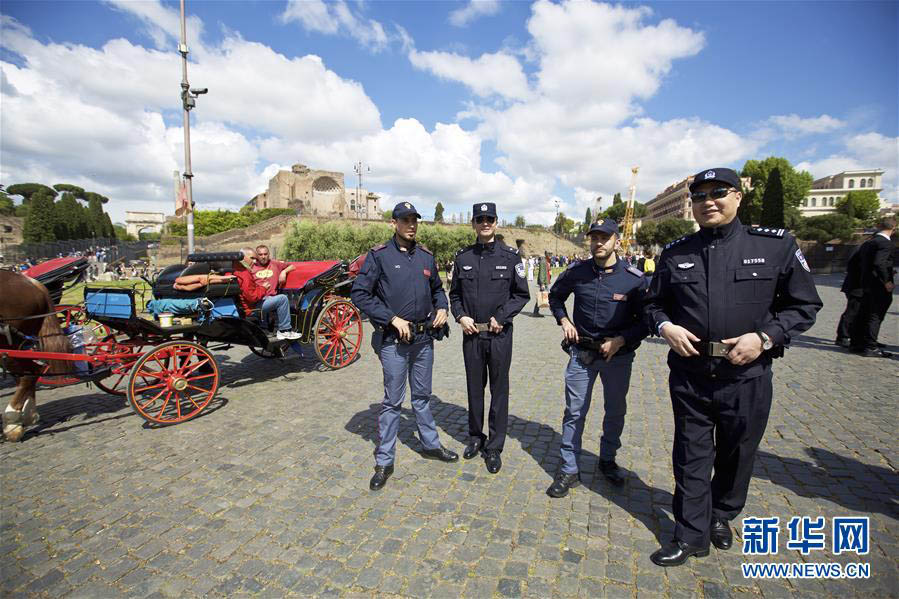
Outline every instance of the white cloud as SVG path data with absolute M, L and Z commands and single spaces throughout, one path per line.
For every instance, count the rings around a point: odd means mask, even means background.
M 770 123 L 780 129 L 788 138 L 803 135 L 829 133 L 845 127 L 845 122 L 825 114 L 818 117 L 804 118 L 794 113 L 795 114 L 771 116 L 768 120 Z
M 499 0 L 469 0 L 468 4 L 451 12 L 449 16 L 449 21 L 453 26 L 462 27 L 483 16 L 488 16 L 496 14 L 500 11 L 501 6 Z
M 482 55 L 474 60 L 454 53 L 442 52 L 422 52 L 412 49 L 409 53 L 410 62 L 417 68 L 431 72 L 441 78 L 460 82 L 467 86 L 478 96 L 486 97 L 494 94 L 520 100 L 528 96 L 528 82 L 520 64 L 514 56 L 503 52 Z
M 279 17 L 282 23 L 296 22 L 306 30 L 329 35 L 341 34 L 355 39 L 359 44 L 376 52 L 383 50 L 394 38 L 388 35 L 379 21 L 362 17 L 353 12 L 344 0 L 329 3 L 322 0 L 288 0 L 285 10 Z

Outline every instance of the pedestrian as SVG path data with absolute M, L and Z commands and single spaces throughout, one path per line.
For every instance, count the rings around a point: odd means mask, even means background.
M 509 374 L 512 353 L 513 327 L 512 321 L 530 299 L 524 268 L 518 250 L 496 240 L 497 216 L 495 203 L 474 204 L 472 226 L 477 236 L 476 243 L 457 252 L 449 297 L 452 313 L 463 330 L 462 346 L 467 385 L 469 442 L 463 453 L 464 459 L 470 459 L 482 452 L 488 472 L 495 474 L 502 468 L 501 454 L 503 450 L 508 422 Z M 491 399 L 488 420 L 489 437 L 483 431 L 485 386 L 489 379 Z
M 604 410 L 600 443 L 599 470 L 612 484 L 619 486 L 624 483 L 624 474 L 615 462 L 625 421 L 627 392 L 636 349 L 649 332 L 642 317 L 642 303 L 647 287 L 642 273 L 618 257 L 616 247 L 619 237 L 617 224 L 612 218 L 592 223 L 588 233 L 592 258 L 575 263 L 559 276 L 549 293 L 550 309 L 563 331 L 563 345 L 570 356 L 565 373 L 565 408 L 562 425 L 561 467 L 547 493 L 552 497 L 563 497 L 580 482 L 580 458 L 584 426 L 591 402 L 594 385 L 598 375 L 602 384 Z M 572 292 L 574 296 L 574 317 L 570 320 L 565 304 Z
M 411 388 L 412 404 L 424 457 L 449 462 L 456 462 L 459 456 L 441 445 L 434 419 L 429 406 L 434 355 L 433 340 L 440 337 L 446 323 L 448 303 L 432 252 L 416 241 L 417 229 L 421 216 L 409 202 L 400 202 L 393 208 L 391 223 L 395 233 L 389 241 L 370 250 L 352 288 L 351 297 L 354 304 L 369 317 L 376 329 L 372 337 L 372 345 L 381 362 L 384 387 L 384 395 L 378 421 L 379 438 L 375 452 L 375 473 L 368 484 L 372 490 L 382 489 L 393 472 L 397 437 L 402 405 L 405 398 L 407 377 Z
M 729 523 L 745 506 L 756 451 L 765 431 L 772 398 L 772 359 L 780 356 L 791 338 L 811 327 L 822 305 L 807 263 L 793 236 L 782 229 L 745 227 L 735 215 L 742 199 L 740 178 L 732 169 L 716 168 L 698 172 L 690 186 L 693 215 L 701 230 L 669 243 L 662 253 L 646 300 L 647 324 L 668 343 L 669 384 L 675 427 L 672 458 L 675 482 L 673 509 L 675 521 L 674 540 L 651 555 L 652 562 L 660 566 L 681 566 L 690 556 L 703 557 L 709 554 L 709 542 L 722 551 L 730 548 L 733 539 Z
M 861 306 L 853 331 L 850 350 L 866 357 L 891 357 L 891 353 L 880 349 L 877 342 L 881 325 L 891 304 L 894 285 L 894 247 L 890 238 L 896 227 L 896 217 L 885 217 L 878 224 L 878 232 L 859 248 L 859 266 L 863 291 Z
M 536 259 L 533 255 L 527 259 L 527 277 L 529 282 L 534 280 L 534 268 L 536 263 Z
M 545 293 L 551 281 L 552 274 L 550 265 L 551 263 L 550 252 L 546 249 L 544 258 L 538 259 L 537 270 L 537 275 L 538 295 L 536 299 L 533 314 L 534 317 L 544 317 L 540 312 L 540 305 L 543 298 L 543 293 Z
M 851 336 L 857 321 L 858 315 L 861 309 L 863 294 L 864 290 L 861 284 L 860 255 L 861 257 L 860 247 L 853 252 L 848 261 L 844 278 L 840 291 L 846 296 L 847 303 L 838 323 L 835 344 L 846 348 L 851 348 Z

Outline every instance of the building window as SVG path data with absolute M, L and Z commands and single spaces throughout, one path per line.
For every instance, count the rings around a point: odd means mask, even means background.
M 805 207 L 807 207 L 808 203 L 808 199 L 807 198 L 803 198 L 802 202 L 802 206 Z
M 833 197 L 831 197 L 829 203 L 830 206 L 834 206 L 835 204 L 835 198 Z
M 860 188 L 865 188 L 866 186 L 866 179 L 862 178 L 860 181 Z
M 873 188 L 874 187 L 874 183 L 873 178 L 869 178 L 868 181 L 868 186 L 869 188 Z
M 848 184 L 848 188 L 852 189 L 853 187 L 854 189 L 854 179 L 850 179 Z
M 811 198 L 811 207 L 815 207 L 816 205 L 816 198 L 812 197 L 814 198 Z

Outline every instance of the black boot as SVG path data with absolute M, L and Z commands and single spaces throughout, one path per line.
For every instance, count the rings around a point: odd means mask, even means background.
M 552 497 L 557 498 L 565 497 L 568 493 L 570 488 L 573 488 L 579 486 L 580 482 L 578 473 L 569 474 L 563 473 L 559 473 L 552 484 L 547 490 L 547 494 Z
M 394 470 L 393 464 L 385 466 L 375 466 L 375 472 L 370 481 L 370 490 L 379 490 L 384 487 L 388 479 L 392 474 Z
M 601 460 L 599 462 L 599 469 L 606 479 L 616 486 L 621 486 L 625 483 L 625 478 L 624 474 L 614 460 Z

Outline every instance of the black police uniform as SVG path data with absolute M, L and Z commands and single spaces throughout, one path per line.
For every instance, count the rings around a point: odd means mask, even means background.
M 737 516 L 745 505 L 755 454 L 766 427 L 772 396 L 772 358 L 780 356 L 792 337 L 811 327 L 822 304 L 806 261 L 793 238 L 786 230 L 748 227 L 736 219 L 717 228 L 706 228 L 668 244 L 660 258 L 645 304 L 647 323 L 655 335 L 665 321 L 684 327 L 702 341 L 695 345 L 702 355 L 686 358 L 669 351 L 669 384 L 675 420 L 675 436 L 673 444 L 675 540 L 697 547 L 708 547 L 711 518 L 728 521 Z M 768 335 L 775 346 L 747 365 L 737 366 L 711 353 L 721 348 L 710 347 L 710 343 L 760 331 Z M 732 170 L 726 177 L 719 170 L 699 172 L 691 188 L 709 180 L 724 180 L 739 190 L 740 181 Z
M 496 334 L 486 331 L 463 336 L 463 356 L 465 365 L 468 400 L 468 419 L 470 443 L 480 443 L 485 451 L 502 452 L 506 435 L 508 414 L 509 374 L 512 353 L 513 331 L 512 321 L 530 299 L 524 268 L 518 250 L 497 241 L 485 244 L 477 243 L 462 249 L 456 255 L 449 297 L 452 313 L 457 321 L 464 316 L 472 318 L 476 324 L 488 325 L 492 316 L 504 329 Z M 485 387 L 489 377 L 491 399 L 488 422 L 489 438 L 483 434 L 484 402 Z M 492 203 L 475 205 L 475 216 L 482 214 L 496 217 Z M 479 211 L 485 205 L 487 210 Z

